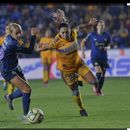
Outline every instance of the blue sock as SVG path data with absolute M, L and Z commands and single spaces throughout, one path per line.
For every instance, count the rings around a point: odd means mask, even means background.
M 96 73 L 96 77 L 97 77 L 99 85 L 98 83 L 98 90 L 102 90 L 101 89 L 100 85 L 101 73 L 97 72 L 99 73 Z
M 28 114 L 30 103 L 30 97 L 31 93 L 23 93 L 22 101 L 23 105 L 23 114 L 26 115 Z
M 99 81 L 101 77 L 101 73 L 96 73 L 96 74 L 98 81 Z
M 105 77 L 101 77 L 99 82 L 100 90 L 102 89 L 104 82 Z
M 11 94 L 9 96 L 10 99 L 12 100 L 16 98 L 21 97 L 23 94 L 21 90 L 19 89 L 16 90 Z

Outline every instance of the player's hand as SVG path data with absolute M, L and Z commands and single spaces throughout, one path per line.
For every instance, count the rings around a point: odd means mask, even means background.
M 90 25 L 95 26 L 97 23 L 97 19 L 95 18 L 91 18 L 89 22 Z
M 41 48 L 48 49 L 49 48 L 49 44 L 45 43 L 42 43 Z
M 31 28 L 31 35 L 35 36 L 39 33 L 40 29 L 38 28 Z

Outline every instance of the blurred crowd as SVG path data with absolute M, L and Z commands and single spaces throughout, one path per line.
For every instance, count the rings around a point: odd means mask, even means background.
M 82 23 L 86 23 L 90 18 L 95 17 L 98 19 L 103 19 L 106 23 L 106 30 L 111 34 L 112 38 L 111 48 L 120 48 L 118 49 L 126 48 L 130 48 L 130 7 L 128 7 L 122 4 L 117 4 L 111 5 L 113 4 L 106 5 L 85 4 L 86 3 L 80 4 L 76 4 L 58 3 L 60 4 L 52 3 L 43 3 L 41 4 L 24 4 L 20 5 L 10 4 L 1 4 L 0 7 L 0 36 L 1 38 L 4 34 L 6 25 L 11 22 L 15 22 L 19 23 L 22 27 L 24 31 L 24 33 L 23 38 L 26 39 L 25 42 L 28 42 L 30 35 L 30 28 L 34 26 L 36 26 L 40 28 L 43 37 L 46 30 L 46 29 L 50 29 L 52 33 L 52 37 L 54 37 L 57 32 L 56 26 L 55 25 L 50 15 L 50 14 L 58 8 L 59 8 L 65 11 L 67 17 L 72 27 L 76 26 Z M 78 38 L 79 36 L 79 41 L 87 35 L 87 33 L 91 31 L 91 29 L 84 29 L 79 31 Z

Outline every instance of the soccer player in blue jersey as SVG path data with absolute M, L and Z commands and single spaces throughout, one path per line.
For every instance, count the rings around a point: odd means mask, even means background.
M 97 23 L 97 24 L 94 31 L 89 33 L 81 42 L 82 56 L 84 59 L 85 57 L 85 44 L 89 42 L 91 45 L 91 57 L 92 63 L 95 69 L 97 78 L 99 82 L 99 87 L 97 88 L 93 87 L 93 90 L 97 96 L 103 95 L 103 93 L 101 91 L 102 88 L 104 83 L 106 69 L 109 68 L 108 60 L 107 49 L 111 46 L 109 46 L 110 44 L 109 43 L 111 42 L 111 38 L 109 33 L 105 31 L 105 22 L 103 20 L 99 20 Z
M 31 89 L 29 85 L 22 72 L 22 70 L 18 64 L 18 58 L 17 54 L 20 53 L 31 54 L 33 51 L 36 40 L 36 35 L 38 31 L 38 29 L 36 28 L 31 28 L 30 46 L 28 48 L 24 46 L 24 44 L 20 45 L 19 40 L 22 34 L 22 29 L 20 25 L 16 23 L 11 23 L 7 26 L 9 27 L 9 32 L 5 39 L 3 43 L 0 47 L 0 69 L 2 77 L 8 82 L 17 87 L 18 89 L 11 94 L 10 95 L 8 94 L 5 95 L 5 98 L 8 103 L 9 108 L 12 110 L 14 109 L 13 103 L 13 99 L 20 97 L 22 97 L 23 110 L 23 114 L 22 119 L 25 120 L 29 110 L 30 102 Z

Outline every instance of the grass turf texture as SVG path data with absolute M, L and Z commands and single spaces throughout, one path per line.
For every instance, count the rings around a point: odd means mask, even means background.
M 92 86 L 86 84 L 85 83 L 83 87 L 80 87 L 80 91 L 82 95 L 84 106 L 86 109 L 89 115 L 88 117 L 81 117 L 79 114 L 79 110 L 75 103 L 73 102 L 72 95 L 68 87 L 64 84 L 62 80 L 53 80 L 49 82 L 48 87 L 43 87 L 42 81 L 40 80 L 29 81 L 32 88 L 31 103 L 30 109 L 31 108 L 37 107 L 43 110 L 45 115 L 45 118 L 43 122 L 39 124 L 24 124 L 20 121 L 22 113 L 22 106 L 21 99 L 18 99 L 14 100 L 15 107 L 15 111 L 10 111 L 7 106 L 7 104 L 4 98 L 3 97 L 6 92 L 7 91 L 3 91 L 2 87 L 0 87 L 0 128 L 126 128 L 130 127 L 130 100 L 129 102 L 130 96 L 130 79 L 128 78 L 107 78 L 106 80 L 103 88 L 104 96 L 96 97 L 92 91 Z

